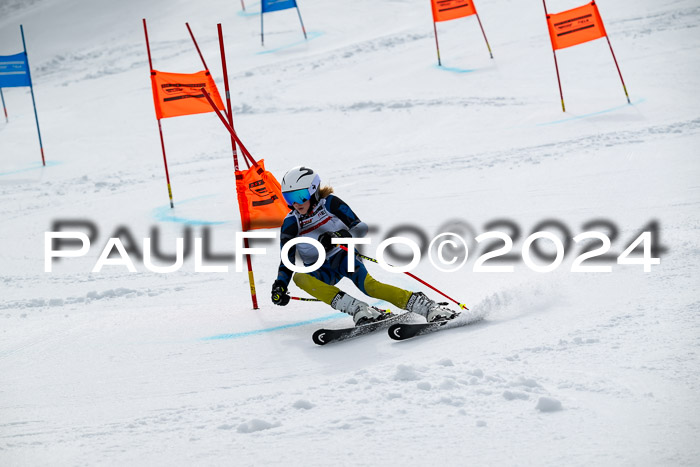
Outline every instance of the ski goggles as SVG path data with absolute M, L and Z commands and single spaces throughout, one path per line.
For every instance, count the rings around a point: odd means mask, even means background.
M 291 207 L 295 204 L 302 204 L 311 198 L 311 196 L 308 189 L 304 188 L 306 189 L 301 189 L 288 192 L 282 192 L 283 197 L 287 203 L 287 205 Z

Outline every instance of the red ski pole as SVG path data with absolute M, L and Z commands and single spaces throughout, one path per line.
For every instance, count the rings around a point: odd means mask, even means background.
M 314 298 L 308 298 L 302 297 L 290 296 L 290 299 L 294 300 L 312 302 L 320 302 L 321 300 Z
M 462 309 L 469 310 L 466 305 L 457 301 L 435 287 L 411 273 L 409 272 L 404 272 L 405 274 L 414 279 L 438 293 L 458 305 Z M 355 254 L 360 257 L 364 259 L 378 264 L 378 261 L 375 259 L 361 254 L 356 252 Z M 342 245 L 337 245 L 342 249 L 348 252 L 348 248 Z

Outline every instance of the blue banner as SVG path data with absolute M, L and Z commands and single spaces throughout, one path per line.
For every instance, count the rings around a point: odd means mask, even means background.
M 261 9 L 262 13 L 282 10 L 297 7 L 296 0 L 261 0 Z
M 27 57 L 25 51 L 14 55 L 4 56 L 0 56 L 0 88 L 31 86 L 31 82 Z

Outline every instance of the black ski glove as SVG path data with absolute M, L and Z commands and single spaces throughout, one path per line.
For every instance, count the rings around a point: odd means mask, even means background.
M 348 230 L 343 229 L 335 232 L 325 232 L 319 236 L 318 240 L 323 246 L 327 253 L 337 245 L 331 243 L 332 238 L 348 238 L 353 237 Z
M 279 280 L 275 280 L 272 287 L 271 296 L 272 302 L 277 305 L 281 306 L 285 306 L 289 303 L 290 299 L 290 295 L 288 294 L 287 287 L 283 281 Z

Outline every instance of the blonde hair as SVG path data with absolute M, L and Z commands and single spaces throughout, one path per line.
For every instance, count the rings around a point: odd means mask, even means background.
M 323 185 L 319 190 L 319 197 L 320 199 L 328 197 L 328 196 L 334 192 L 334 189 L 329 185 Z

